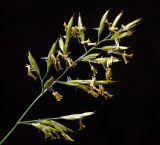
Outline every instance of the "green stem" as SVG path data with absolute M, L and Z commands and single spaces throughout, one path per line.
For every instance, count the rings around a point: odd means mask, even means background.
M 106 41 L 114 41 L 112 39 L 108 39 L 107 37 L 102 40 L 98 42 L 96 46 L 97 46 L 102 43 Z
M 85 45 L 83 45 L 85 52 L 87 52 L 87 49 Z M 91 65 L 92 66 L 90 62 L 88 62 L 91 69 Z
M 42 80 L 44 81 L 48 74 L 50 70 L 50 68 L 48 68 L 45 75 L 44 76 Z
M 41 93 L 45 92 L 44 91 L 44 87 L 43 80 L 41 80 Z
M 19 122 L 19 124 L 30 125 L 31 125 L 31 123 L 37 122 L 39 119 L 39 121 L 46 120 L 64 120 L 60 117 L 54 117 L 56 118 L 51 118 L 37 119 L 24 121 Z M 77 120 L 78 120 L 78 119 L 77 118 Z
M 32 126 L 31 122 L 26 121 L 22 121 L 18 123 L 20 124 L 18 125 L 25 125 Z
M 7 134 L 0 142 L 0 145 L 2 145 L 5 141 L 13 132 L 21 121 L 28 112 L 32 107 L 41 97 L 41 95 L 42 97 L 45 92 L 42 93 L 37 96 L 37 97 L 29 106 L 21 116 L 12 128 Z
M 16 123 L 12 128 L 2 140 L 1 139 L 0 145 L 4 144 L 3 143 L 10 135 L 15 129 L 17 127 L 18 123 Z

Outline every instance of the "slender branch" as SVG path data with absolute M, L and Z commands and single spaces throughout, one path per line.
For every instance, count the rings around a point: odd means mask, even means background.
M 49 118 L 37 119 L 24 121 L 19 122 L 19 124 L 22 124 L 31 125 L 31 123 L 36 122 L 39 120 L 61 120 L 59 119 L 64 120 L 60 117 L 56 117 L 54 118 Z M 78 119 L 77 118 L 77 120 L 78 120 Z
M 10 136 L 13 131 L 15 130 L 19 123 L 24 117 L 32 107 L 41 97 L 41 95 L 42 97 L 45 92 L 42 93 L 37 96 L 37 97 L 29 106 L 17 121 L 10 131 L 9 131 L 5 137 L 0 141 L 0 145 L 2 145 L 6 139 Z
M 87 49 L 85 45 L 83 43 L 83 47 L 85 51 L 86 53 L 87 51 Z M 90 67 L 91 67 L 91 63 L 89 62 L 88 62 Z
M 47 69 L 46 73 L 43 78 L 42 80 L 44 81 L 48 74 L 50 70 L 50 69 L 51 68 Z
M 22 121 L 17 124 L 19 125 L 27 125 L 32 126 L 32 124 L 28 122 Z

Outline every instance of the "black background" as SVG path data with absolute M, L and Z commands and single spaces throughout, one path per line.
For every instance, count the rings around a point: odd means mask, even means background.
M 37 103 L 27 115 L 25 119 L 31 119 L 57 116 L 74 113 L 78 113 L 97 110 L 97 114 L 85 120 L 86 125 L 86 129 L 73 135 L 76 141 L 72 143 L 63 140 L 59 141 L 52 141 L 43 138 L 45 137 L 35 129 L 31 127 L 19 126 L 4 144 L 8 145 L 20 144 L 25 145 L 32 144 L 36 145 L 47 144 L 56 144 L 111 145 L 159 145 L 160 141 L 159 124 L 160 120 L 159 113 L 160 108 L 159 82 L 160 78 L 159 75 L 160 61 L 159 52 L 160 54 L 159 37 L 160 32 L 159 25 L 159 7 L 157 1 L 147 1 L 133 0 L 135 1 L 123 0 L 119 1 L 113 0 L 86 1 L 74 0 L 61 1 L 53 0 L 38 0 L 40 1 L 32 0 L 21 0 L 0 2 L 1 8 L 0 20 L 1 25 L 0 30 L 1 41 L 0 46 L 0 81 L 1 85 L 0 90 L 0 138 L 2 138 L 13 125 L 38 93 L 40 91 L 39 86 L 39 82 L 34 82 L 26 74 L 26 70 L 25 65 L 27 62 L 26 54 L 29 49 L 40 63 L 40 56 L 45 56 L 52 44 L 60 34 L 63 34 L 63 22 L 68 21 L 73 14 L 77 16 L 80 11 L 85 25 L 91 28 L 97 27 L 102 14 L 108 9 L 110 9 L 110 19 L 113 19 L 119 12 L 124 11 L 124 15 L 121 22 L 127 23 L 139 17 L 143 18 L 141 24 L 137 27 L 133 36 L 126 43 L 132 46 L 130 51 L 134 53 L 134 59 L 127 65 L 118 64 L 112 77 L 121 82 L 110 88 L 115 97 L 108 101 L 101 99 L 96 99 L 89 96 L 82 92 L 77 91 L 73 93 L 74 89 L 70 88 L 63 88 L 63 94 L 66 94 L 62 102 L 57 103 L 52 96 L 48 93 Z M 79 127 L 77 122 L 70 123 L 66 122 L 68 126 L 72 125 L 75 129 Z M 86 72 L 82 65 L 80 69 L 83 76 Z

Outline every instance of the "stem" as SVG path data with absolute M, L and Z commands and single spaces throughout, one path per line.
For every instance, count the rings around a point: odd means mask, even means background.
M 29 123 L 30 122 L 21 121 L 23 122 L 19 122 L 19 124 L 24 125 L 32 126 L 31 122 Z
M 102 40 L 98 42 L 96 46 L 106 41 L 114 41 L 112 39 L 108 39 L 108 37 L 107 37 Z
M 10 135 L 15 129 L 17 127 L 18 123 L 16 123 L 12 128 L 2 140 L 1 139 L 0 145 L 4 144 L 3 143 Z
M 43 95 L 44 90 L 44 86 L 42 78 L 40 81 L 41 81 L 41 92 Z
M 2 145 L 7 138 L 11 135 L 16 128 L 23 118 L 28 112 L 32 107 L 41 97 L 41 95 L 42 97 L 45 92 L 42 93 L 37 96 L 37 97 L 29 106 L 21 116 L 12 128 L 7 134 L 0 142 L 0 145 Z
M 60 117 L 54 117 L 56 118 L 51 118 L 37 119 L 24 121 L 19 122 L 19 124 L 30 125 L 32 124 L 30 123 L 37 122 L 39 119 L 39 121 L 46 120 L 64 120 Z M 78 119 L 77 118 L 77 120 L 78 120 Z
M 50 68 L 48 68 L 47 71 L 42 80 L 44 81 L 48 74 L 50 70 Z
M 83 43 L 83 46 L 86 53 L 87 51 L 87 49 L 85 45 Z M 91 65 L 92 66 L 90 62 L 88 62 L 90 66 L 91 69 Z

